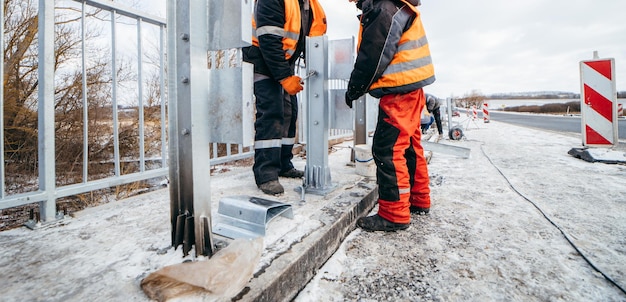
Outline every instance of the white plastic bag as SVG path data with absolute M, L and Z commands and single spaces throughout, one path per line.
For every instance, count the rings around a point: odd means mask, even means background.
M 168 266 L 150 274 L 141 283 L 141 287 L 149 298 L 159 301 L 166 301 L 170 299 L 188 295 L 197 295 L 202 296 L 204 300 L 229 300 L 243 289 L 253 275 L 256 267 L 260 260 L 263 248 L 263 238 L 259 237 L 253 240 L 247 239 L 235 239 L 226 247 L 219 251 L 212 257 L 206 261 L 200 261 L 184 263 Z

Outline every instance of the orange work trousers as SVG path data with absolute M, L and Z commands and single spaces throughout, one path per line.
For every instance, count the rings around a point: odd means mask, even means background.
M 430 194 L 428 170 L 421 141 L 420 115 L 425 106 L 425 98 L 422 88 L 409 93 L 386 95 L 380 99 L 378 121 L 373 140 L 372 153 L 377 166 L 377 178 L 379 198 L 378 202 L 379 206 L 378 214 L 385 219 L 397 223 L 410 223 L 410 205 L 426 208 L 430 208 Z

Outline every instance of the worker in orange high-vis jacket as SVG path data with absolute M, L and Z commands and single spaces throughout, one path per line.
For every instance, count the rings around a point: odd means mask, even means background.
M 252 24 L 253 28 L 253 45 L 243 49 L 243 60 L 254 64 L 254 91 L 256 108 L 255 135 L 254 143 L 255 153 L 253 169 L 256 184 L 265 194 L 276 195 L 282 194 L 284 190 L 278 179 L 280 177 L 300 178 L 304 176 L 304 171 L 295 169 L 292 163 L 292 149 L 295 142 L 296 124 L 298 110 L 296 94 L 303 89 L 301 78 L 295 75 L 294 68 L 305 47 L 305 36 L 322 36 L 327 30 L 325 13 L 318 0 L 256 0 L 255 10 Z
M 408 228 L 412 213 L 428 213 L 431 204 L 427 164 L 421 144 L 420 116 L 425 104 L 425 96 L 422 88 L 435 82 L 434 69 L 428 44 L 417 6 L 421 4 L 419 0 L 356 0 L 356 6 L 364 12 L 360 16 L 360 33 L 357 57 L 348 85 L 345 99 L 347 106 L 352 107 L 352 102 L 367 93 L 380 99 L 378 121 L 373 140 L 372 153 L 377 166 L 378 200 L 378 214 L 358 219 L 357 225 L 367 231 L 394 231 Z

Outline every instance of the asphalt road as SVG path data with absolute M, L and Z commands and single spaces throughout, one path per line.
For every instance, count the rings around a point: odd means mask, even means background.
M 581 117 L 579 116 L 540 115 L 530 114 L 513 114 L 495 111 L 490 111 L 490 115 L 491 119 L 508 123 L 557 131 L 581 133 Z M 618 124 L 618 135 L 619 139 L 626 139 L 626 119 L 620 118 Z
M 575 116 L 543 115 L 530 114 L 510 113 L 494 111 L 490 111 L 490 119 L 496 121 L 518 125 L 561 132 L 581 133 L 581 116 Z M 618 137 L 620 141 L 620 147 L 626 147 L 626 119 L 620 118 L 618 121 Z M 479 113 L 479 118 L 482 119 L 482 117 Z

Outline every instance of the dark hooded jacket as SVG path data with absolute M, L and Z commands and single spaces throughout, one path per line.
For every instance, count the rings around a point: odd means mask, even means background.
M 420 59 L 420 63 L 412 62 L 407 62 L 413 69 L 424 68 L 424 65 L 429 65 L 428 76 L 416 81 L 401 81 L 396 85 L 381 87 L 372 87 L 383 75 L 398 52 L 402 50 L 399 45 L 403 34 L 414 26 L 422 26 L 420 19 L 418 24 L 413 22 L 419 17 L 415 12 L 414 7 L 408 7 L 409 4 L 415 6 L 420 5 L 420 0 L 360 0 L 356 6 L 363 11 L 360 17 L 361 27 L 357 59 L 348 85 L 347 98 L 356 99 L 368 92 L 375 97 L 380 97 L 387 94 L 396 93 L 407 93 L 421 88 L 434 82 L 435 80 L 430 53 L 425 47 L 422 52 L 427 53 L 426 57 Z M 425 35 L 415 43 L 422 43 L 418 46 L 428 47 Z
M 315 16 L 314 9 L 304 10 L 305 0 L 297 0 L 300 10 L 300 14 L 299 18 L 305 20 L 300 33 L 296 49 L 289 59 L 285 59 L 285 52 L 283 46 L 283 37 L 278 34 L 267 34 L 259 36 L 257 41 L 260 46 L 251 46 L 242 48 L 243 58 L 244 61 L 254 64 L 254 72 L 263 75 L 269 76 L 278 81 L 288 77 L 294 74 L 294 66 L 296 61 L 304 52 L 306 36 L 311 36 L 311 25 L 316 24 L 323 23 L 323 32 L 326 32 L 326 16 L 320 6 L 318 10 L 319 14 Z M 286 12 L 285 7 L 285 0 L 264 0 L 262 1 L 255 1 L 255 12 L 254 16 L 256 23 L 256 28 L 267 27 L 283 28 L 287 22 L 286 18 L 296 18 L 297 16 L 291 15 L 285 16 Z M 318 28 L 313 35 L 317 35 L 321 34 Z
M 440 103 L 438 99 L 434 95 L 430 94 L 425 94 L 426 98 L 426 103 L 428 112 L 432 113 L 435 110 L 440 108 Z

